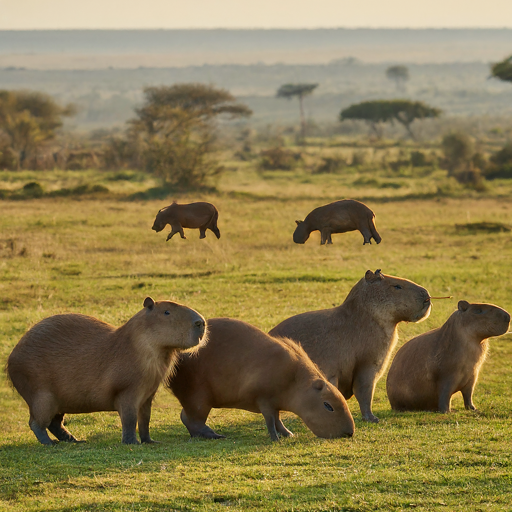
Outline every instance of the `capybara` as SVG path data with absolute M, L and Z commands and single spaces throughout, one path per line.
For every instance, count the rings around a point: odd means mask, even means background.
M 161 381 L 175 363 L 178 349 L 185 349 L 197 345 L 205 335 L 205 320 L 199 313 L 185 306 L 169 301 L 155 301 L 148 296 L 144 302 L 144 308 L 118 329 L 93 317 L 76 314 L 66 314 L 51 316 L 34 325 L 21 339 L 8 358 L 7 371 L 13 385 L 28 404 L 30 415 L 29 426 L 42 444 L 50 445 L 54 443 L 47 433 L 47 429 L 60 441 L 77 442 L 75 438 L 63 425 L 64 414 L 103 411 L 118 411 L 122 425 L 122 443 L 138 444 L 136 433 L 137 422 L 141 442 L 151 443 L 149 428 L 152 400 Z
M 219 239 L 221 235 L 217 226 L 218 214 L 218 210 L 213 204 L 206 202 L 198 202 L 187 204 L 180 204 L 173 202 L 172 204 L 159 210 L 152 227 L 154 231 L 159 232 L 163 230 L 168 223 L 172 227 L 171 231 L 168 235 L 166 241 L 170 240 L 176 233 L 180 233 L 181 238 L 185 239 L 183 228 L 200 229 L 200 239 L 206 238 L 206 229 L 210 229 L 216 236 Z
M 472 396 L 479 372 L 488 350 L 488 337 L 501 335 L 507 332 L 510 324 L 510 316 L 508 312 L 492 304 L 469 303 L 465 301 L 460 301 L 457 309 L 440 328 L 432 330 L 414 338 L 403 345 L 397 353 L 391 365 L 387 379 L 387 392 L 392 408 L 399 411 L 418 410 L 449 412 L 452 395 L 461 391 L 466 409 L 475 410 L 472 400 Z
M 286 437 L 293 434 L 280 421 L 280 411 L 290 411 L 298 415 L 316 436 L 327 438 L 335 438 L 354 435 L 354 424 L 351 414 L 341 393 L 329 383 L 301 347 L 289 340 L 272 337 L 253 326 L 244 322 L 227 318 L 208 319 L 209 342 L 193 353 L 179 353 L 175 372 L 167 378 L 166 384 L 179 400 L 183 408 L 181 418 L 192 437 L 201 437 L 213 439 L 222 437 L 205 424 L 211 408 L 239 408 L 263 415 L 272 441 L 278 440 L 278 433 Z
M 288 318 L 270 331 L 272 336 L 285 336 L 299 342 L 310 357 L 319 367 L 331 383 L 337 386 L 347 400 L 354 394 L 360 406 L 363 419 L 367 421 L 379 422 L 372 412 L 372 401 L 376 383 L 384 371 L 389 361 L 390 355 L 397 341 L 397 324 L 402 321 L 417 322 L 428 317 L 431 307 L 430 296 L 426 289 L 408 280 L 383 274 L 379 269 L 374 273 L 368 269 L 365 275 L 352 289 L 345 300 L 340 306 L 329 309 L 304 313 Z
M 370 243 L 373 237 L 378 245 L 382 240 L 376 229 L 375 222 L 375 216 L 372 210 L 362 203 L 355 200 L 348 199 L 333 202 L 329 204 L 316 208 L 307 215 L 304 221 L 296 220 L 297 227 L 294 232 L 293 237 L 294 242 L 300 244 L 304 244 L 308 239 L 312 231 L 320 230 L 321 236 L 321 245 L 328 244 L 332 244 L 331 234 L 336 233 L 343 233 L 351 231 L 359 230 L 364 238 L 364 244 Z

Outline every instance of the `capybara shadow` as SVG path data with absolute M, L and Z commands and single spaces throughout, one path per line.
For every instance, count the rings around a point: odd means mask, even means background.
M 469 303 L 465 301 L 460 301 L 457 309 L 440 328 L 435 329 L 414 338 L 402 346 L 397 353 L 391 365 L 387 379 L 387 392 L 392 409 L 400 411 L 412 411 L 417 410 L 449 412 L 452 395 L 460 391 L 463 397 L 465 409 L 475 410 L 472 397 L 481 367 L 488 351 L 488 337 L 502 335 L 508 331 L 510 323 L 510 316 L 508 312 L 492 304 Z
M 206 202 L 198 202 L 186 204 L 179 204 L 175 201 L 170 205 L 163 208 L 157 213 L 152 229 L 157 232 L 162 231 L 168 223 L 171 227 L 171 231 L 168 235 L 166 241 L 170 240 L 176 233 L 180 233 L 181 238 L 186 239 L 183 228 L 200 229 L 200 239 L 206 238 L 206 230 L 210 229 L 216 236 L 218 240 L 221 235 L 217 226 L 218 214 L 217 208 L 213 204 Z
M 167 378 L 166 384 L 178 399 L 183 407 L 181 418 L 191 436 L 214 439 L 222 437 L 205 424 L 211 408 L 238 408 L 263 415 L 272 441 L 277 441 L 279 435 L 287 437 L 293 435 L 280 420 L 280 411 L 289 411 L 298 415 L 316 436 L 326 438 L 336 438 L 354 435 L 354 422 L 345 400 L 339 391 L 327 381 L 316 365 L 312 363 L 302 348 L 290 340 L 272 337 L 253 326 L 242 321 L 226 318 L 208 319 L 209 342 L 192 353 L 179 353 L 175 372 Z
M 331 234 L 348 232 L 358 230 L 363 236 L 364 240 L 363 245 L 371 242 L 372 237 L 378 245 L 382 240 L 376 229 L 374 212 L 364 204 L 355 200 L 348 199 L 333 202 L 323 206 L 316 208 L 309 213 L 303 221 L 299 220 L 296 221 L 297 226 L 294 232 L 293 237 L 294 242 L 298 244 L 304 244 L 308 239 L 311 232 L 318 230 L 321 234 L 321 245 L 328 244 L 332 244 Z
M 430 296 L 426 289 L 408 280 L 384 274 L 379 269 L 374 272 L 368 270 L 363 278 L 352 289 L 343 303 L 339 306 L 329 309 L 307 312 L 286 319 L 270 331 L 271 336 L 285 336 L 299 343 L 326 376 L 328 380 L 338 388 L 347 400 L 355 395 L 360 407 L 363 419 L 367 421 L 379 422 L 372 412 L 372 403 L 376 383 L 385 370 L 398 339 L 397 328 L 400 321 L 417 322 L 429 317 L 431 306 Z
M 92 317 L 76 314 L 67 314 L 51 316 L 34 325 L 20 340 L 9 356 L 6 369 L 13 386 L 28 404 L 30 415 L 29 426 L 42 444 L 51 445 L 55 442 L 49 437 L 47 429 L 60 441 L 77 442 L 76 438 L 64 427 L 64 415 L 105 411 L 118 411 L 122 426 L 122 442 L 126 444 L 138 444 L 136 433 L 137 423 L 141 442 L 152 443 L 149 431 L 152 400 L 162 379 L 174 366 L 178 350 L 193 347 L 199 344 L 205 334 L 206 325 L 203 317 L 192 309 L 170 301 L 155 301 L 148 296 L 144 302 L 144 308 L 122 326 L 118 328 Z

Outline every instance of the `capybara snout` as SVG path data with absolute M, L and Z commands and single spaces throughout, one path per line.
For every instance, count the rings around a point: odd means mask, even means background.
M 303 410 L 301 417 L 310 430 L 318 437 L 322 438 L 331 439 L 345 437 L 352 437 L 354 433 L 355 425 L 347 404 L 345 400 L 337 388 L 328 382 L 322 379 L 316 379 L 302 397 L 302 403 Z

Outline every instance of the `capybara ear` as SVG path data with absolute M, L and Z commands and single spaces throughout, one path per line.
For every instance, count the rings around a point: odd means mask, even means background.
M 366 275 L 365 273 L 365 278 L 367 282 L 373 283 L 380 280 L 384 279 L 383 275 L 381 273 L 381 269 L 377 269 L 374 274 L 371 270 L 367 270 Z
M 467 301 L 462 300 L 458 302 L 458 310 L 462 312 L 464 312 L 468 309 L 470 305 Z
M 297 220 L 295 221 L 297 225 L 299 225 L 304 221 L 300 220 Z
M 143 304 L 144 307 L 150 309 L 148 310 L 152 310 L 155 304 L 155 301 L 150 297 L 146 297 Z
M 313 382 L 313 388 L 318 390 L 320 391 L 324 388 L 325 384 L 325 383 L 322 379 L 318 379 Z

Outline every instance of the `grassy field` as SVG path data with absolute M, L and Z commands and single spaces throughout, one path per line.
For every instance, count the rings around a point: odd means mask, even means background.
M 373 174 L 350 170 L 342 175 L 314 175 L 302 172 L 261 174 L 232 165 L 215 194 L 181 196 L 179 201 L 210 200 L 220 209 L 220 241 L 209 232 L 205 240 L 199 240 L 197 231 L 187 231 L 188 239 L 165 242 L 166 232 L 155 234 L 150 228 L 156 212 L 170 199 L 127 201 L 127 196 L 155 185 L 136 173 L 121 175 L 94 172 L 28 173 L 0 173 L 0 189 L 14 190 L 35 179 L 47 190 L 101 183 L 111 191 L 96 195 L 0 201 L 0 359 L 3 363 L 25 330 L 44 317 L 63 312 L 82 312 L 119 326 L 141 308 L 145 297 L 176 300 L 200 311 L 207 318 L 227 316 L 244 320 L 266 330 L 294 313 L 338 305 L 367 269 L 405 277 L 425 286 L 432 295 L 452 295 L 454 299 L 435 302 L 430 318 L 420 324 L 401 324 L 399 346 L 409 338 L 443 323 L 461 299 L 493 303 L 512 311 L 510 264 L 512 257 L 512 233 L 464 229 L 466 223 L 491 222 L 512 226 L 511 186 L 497 181 L 480 195 L 452 183 L 441 171 L 420 176 Z M 285 415 L 285 423 L 297 436 L 271 444 L 262 416 L 235 410 L 213 410 L 208 423 L 228 438 L 220 441 L 191 440 L 179 419 L 180 404 L 167 392 L 160 389 L 153 408 L 152 437 L 162 443 L 149 446 L 123 446 L 117 413 L 68 416 L 68 429 L 87 444 L 42 447 L 28 428 L 28 410 L 22 399 L 10 388 L 3 374 L 0 378 L 0 413 L 3 435 L 0 444 L 0 511 L 154 510 L 262 510 L 293 511 L 456 510 L 510 510 L 512 490 L 511 417 L 512 377 L 512 338 L 510 334 L 494 340 L 474 395 L 477 412 L 465 411 L 460 395 L 453 400 L 454 413 L 392 413 L 385 392 L 385 377 L 378 383 L 373 412 L 382 420 L 378 425 L 362 423 L 355 398 L 349 401 L 357 429 L 351 440 L 319 440 L 293 414 Z M 295 219 L 301 219 L 315 206 L 344 197 L 363 199 L 375 212 L 383 243 L 364 247 L 359 232 L 333 236 L 333 246 L 320 246 L 317 233 L 302 247 L 291 242 Z

